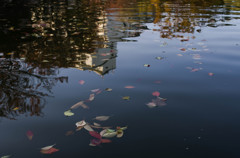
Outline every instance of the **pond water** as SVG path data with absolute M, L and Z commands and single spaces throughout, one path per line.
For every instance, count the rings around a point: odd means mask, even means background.
M 66 157 L 72 158 L 81 157 L 144 157 L 185 158 L 236 158 L 240 156 L 239 150 L 240 142 L 240 71 L 240 1 L 226 0 L 159 0 L 52 0 L 3 0 L 0 6 L 0 157 L 7 156 L 19 158 Z M 77 128 L 76 123 L 83 120 L 87 123 L 81 126 Z M 40 148 L 54 144 L 54 146 L 44 150 Z M 118 135 L 108 139 L 107 134 Z M 106 133 L 98 135 L 104 129 L 108 129 Z

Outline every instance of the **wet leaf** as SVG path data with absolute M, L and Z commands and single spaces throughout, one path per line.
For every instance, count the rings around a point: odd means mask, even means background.
M 112 91 L 112 90 L 113 89 L 109 88 L 104 89 L 109 92 Z
M 112 141 L 108 139 L 101 139 L 101 143 L 111 143 Z
M 165 58 L 163 57 L 157 56 L 159 57 L 156 57 L 157 60 L 161 60 Z
M 68 110 L 64 112 L 64 115 L 67 116 L 73 116 L 74 114 L 75 113 L 71 112 L 71 110 Z
M 75 124 L 77 127 L 82 127 L 86 125 L 86 122 L 83 120 L 78 122 Z
M 0 157 L 2 158 L 10 158 L 12 156 L 10 155 L 6 155 L 4 156 Z
M 153 104 L 154 103 L 158 106 L 164 106 L 167 104 L 165 102 L 167 99 L 159 97 L 155 98 L 157 99 L 152 99 Z
M 95 97 L 95 95 L 94 94 L 90 94 L 89 99 L 87 100 L 92 101 L 93 101 Z
M 101 90 L 99 89 L 94 89 L 90 91 L 94 93 L 95 93 Z
M 89 145 L 92 146 L 97 146 L 101 144 L 101 139 L 92 139 Z
M 51 154 L 55 152 L 59 151 L 59 149 L 53 148 L 53 147 L 47 150 L 43 150 L 43 148 L 40 152 L 43 154 Z
M 148 64 L 144 64 L 144 67 L 150 67 L 150 65 Z
M 90 108 L 88 106 L 84 104 L 84 101 L 81 101 L 73 105 L 70 109 L 75 109 L 79 107 L 80 106 L 85 109 L 86 109 Z
M 33 132 L 29 130 L 29 131 L 26 132 L 27 137 L 29 140 L 33 140 L 32 139 L 34 135 Z
M 103 134 L 102 137 L 109 138 L 111 138 L 117 135 L 117 132 L 107 132 Z
M 149 108 L 152 108 L 157 106 L 156 103 L 152 102 L 150 102 L 146 104 Z
M 98 116 L 93 119 L 95 119 L 99 121 L 105 121 L 109 119 L 111 117 L 109 116 Z
M 184 48 L 180 48 L 181 51 L 186 51 L 186 49 Z
M 94 131 L 89 131 L 89 134 L 94 137 L 100 139 L 102 138 L 100 134 Z
M 88 124 L 83 127 L 88 131 L 94 131 Z
M 125 96 L 121 98 L 124 100 L 130 100 L 130 97 L 129 96 Z
M 57 144 L 55 144 L 41 148 L 41 150 L 48 150 L 52 148 L 52 147 L 56 145 Z
M 210 76 L 213 76 L 215 74 L 211 72 L 207 74 Z
M 16 107 L 12 109 L 15 111 L 19 109 L 19 108 L 20 107 Z
M 84 80 L 80 80 L 79 83 L 80 84 L 82 85 L 86 82 Z
M 125 86 L 125 88 L 130 89 L 136 88 L 133 86 Z
M 151 94 L 154 96 L 158 96 L 156 97 L 160 96 L 160 92 L 156 91 Z
M 92 124 L 95 126 L 99 126 L 100 128 L 101 125 L 95 122 Z

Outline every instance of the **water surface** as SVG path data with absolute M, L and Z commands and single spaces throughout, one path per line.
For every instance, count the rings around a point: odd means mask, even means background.
M 203 158 L 221 157 L 234 158 L 239 157 L 240 127 L 239 120 L 240 70 L 240 1 L 224 0 L 194 0 L 190 1 L 180 0 L 171 1 L 149 0 L 118 0 L 114 1 L 100 0 L 17 0 L 4 0 L 0 6 L 0 126 L 0 156 L 9 155 L 16 158 L 31 157 L 105 157 L 128 157 Z M 90 124 L 98 123 L 102 126 L 110 126 L 114 129 L 118 126 L 127 127 L 122 138 L 110 138 L 113 143 L 102 143 L 96 146 L 88 146 L 93 138 L 85 128 L 77 132 L 75 123 L 84 120 Z M 84 101 L 89 108 L 85 109 L 81 107 L 72 110 L 75 116 L 67 117 L 63 114 L 79 101 Z M 41 148 L 53 144 L 60 150 L 50 155 L 40 153 Z M 97 116 L 111 116 L 107 121 L 93 120 Z M 156 107 L 151 108 L 146 105 L 152 102 L 157 103 Z M 31 140 L 26 136 L 29 131 L 34 134 Z M 95 94 L 94 100 L 88 101 L 90 94 Z M 93 129 L 99 133 L 102 129 Z M 106 87 L 113 90 L 106 92 Z M 127 95 L 130 99 L 124 100 Z

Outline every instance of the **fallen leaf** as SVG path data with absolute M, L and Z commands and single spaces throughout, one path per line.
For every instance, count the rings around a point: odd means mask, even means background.
M 99 91 L 101 89 L 94 89 L 90 91 L 93 92 L 95 93 Z
M 133 86 L 125 86 L 125 88 L 130 89 L 136 88 Z
M 156 91 L 151 94 L 154 96 L 158 96 L 156 97 L 160 96 L 160 92 Z
M 43 154 L 51 154 L 60 150 L 55 148 L 51 147 L 53 148 L 51 148 L 47 150 L 41 150 L 40 152 Z
M 150 65 L 148 64 L 144 64 L 144 67 L 150 67 Z
M 111 117 L 109 116 L 98 116 L 93 119 L 95 119 L 99 121 L 105 121 L 109 119 Z
M 87 100 L 92 101 L 93 101 L 95 97 L 95 95 L 94 94 L 90 94 L 89 99 Z
M 26 134 L 29 140 L 32 140 L 33 136 L 34 136 L 32 130 L 31 132 L 30 130 L 26 132 Z
M 164 106 L 167 104 L 165 102 L 167 99 L 159 97 L 155 98 L 157 99 L 152 99 L 153 104 L 154 103 L 158 106 Z
M 117 135 L 117 132 L 107 132 L 103 134 L 102 137 L 109 138 L 111 138 Z
M 210 76 L 213 76 L 215 74 L 211 72 L 207 74 Z
M 184 56 L 181 54 L 177 54 L 177 56 Z
M 108 139 L 101 139 L 101 143 L 111 143 L 112 141 Z
M 94 123 L 93 122 L 94 126 L 99 126 L 100 128 L 101 125 L 95 122 Z
M 15 111 L 19 109 L 19 108 L 20 107 L 16 107 L 12 109 Z
M 129 96 L 125 96 L 121 98 L 124 100 L 130 100 L 130 97 Z
M 102 138 L 100 134 L 94 131 L 89 131 L 89 134 L 94 137 L 100 139 Z
M 186 51 L 186 49 L 184 48 L 180 48 L 181 51 Z
M 89 145 L 92 146 L 97 146 L 101 144 L 101 139 L 92 139 Z
M 68 110 L 64 112 L 64 115 L 67 116 L 73 116 L 74 114 L 75 113 L 71 112 L 71 110 Z
M 86 122 L 83 120 L 78 122 L 75 124 L 77 127 L 82 127 L 86 125 Z
M 82 85 L 86 82 L 84 80 L 80 80 L 79 83 L 80 84 Z
M 112 90 L 113 89 L 109 88 L 104 89 L 109 92 L 112 91 Z
M 94 131 L 88 124 L 83 127 L 88 131 Z
M 10 158 L 12 156 L 10 155 L 6 155 L 4 156 L 0 157 L 2 158 Z
M 163 57 L 159 57 L 161 56 L 155 58 L 158 60 L 161 60 L 165 58 Z
M 75 109 L 79 107 L 80 106 L 85 109 L 86 109 L 90 108 L 88 106 L 84 104 L 84 101 L 81 101 L 73 105 L 70 109 Z
M 157 106 L 156 103 L 152 102 L 150 102 L 146 104 L 149 108 L 152 108 Z
M 41 148 L 41 150 L 48 150 L 52 148 L 52 147 L 56 145 L 57 144 L 55 144 Z

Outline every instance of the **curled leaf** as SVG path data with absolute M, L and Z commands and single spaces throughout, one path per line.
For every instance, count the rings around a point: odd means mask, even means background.
M 41 148 L 41 150 L 48 150 L 52 148 L 52 147 L 56 145 L 57 144 L 55 144 Z
M 77 128 L 78 127 L 82 127 L 86 125 L 86 122 L 83 120 L 76 123 Z
M 124 100 L 130 100 L 130 97 L 129 96 L 125 96 L 121 98 Z
M 51 147 L 53 148 L 51 148 L 47 150 L 41 150 L 40 152 L 43 154 L 51 154 L 60 150 L 55 148 Z
M 87 123 L 84 127 L 87 131 L 94 131 Z

